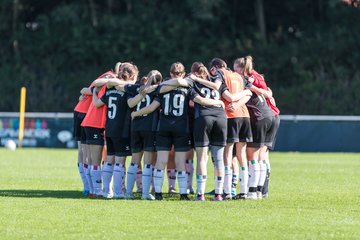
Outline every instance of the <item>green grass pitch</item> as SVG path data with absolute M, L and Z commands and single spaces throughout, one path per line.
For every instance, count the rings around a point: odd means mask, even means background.
M 50 149 L 25 149 L 12 151 L 0 147 L 0 239 L 152 239 L 360 239 L 360 154 L 330 153 L 271 153 L 272 170 L 269 199 L 256 201 L 196 202 L 181 202 L 174 197 L 164 201 L 118 200 L 86 199 L 82 196 L 80 180 L 76 165 L 76 150 Z M 212 173 L 209 173 L 207 190 L 213 189 Z

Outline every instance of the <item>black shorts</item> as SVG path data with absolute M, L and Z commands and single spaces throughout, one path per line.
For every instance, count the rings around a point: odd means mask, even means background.
M 227 124 L 227 120 L 228 119 L 214 116 L 201 116 L 195 119 L 194 127 L 197 131 L 194 131 L 194 135 L 195 147 L 205 147 L 210 145 L 219 146 L 225 146 L 226 144 Z
M 252 142 L 253 138 L 253 136 L 251 128 L 250 118 L 244 117 L 240 117 L 238 118 L 229 118 L 227 121 L 227 143 L 246 142 Z
M 86 139 L 86 144 L 93 145 L 99 145 L 103 146 L 104 144 L 104 129 L 89 127 L 85 127 Z
M 253 142 L 247 144 L 248 147 L 260 148 L 266 145 L 267 146 L 271 146 L 273 142 L 271 142 L 274 129 L 274 117 L 268 117 L 270 118 L 265 118 L 261 120 L 256 120 L 251 119 L 251 126 L 253 138 Z
M 155 136 L 156 132 L 150 131 L 132 131 L 131 134 L 131 147 L 132 153 L 138 153 L 142 151 L 154 152 L 156 151 L 155 146 Z
M 82 134 L 81 129 L 81 124 L 86 115 L 85 113 L 81 113 L 76 111 L 74 111 L 73 122 L 73 135 L 75 140 L 77 141 L 81 141 Z
M 274 121 L 274 130 L 271 137 L 271 145 L 267 147 L 271 150 L 274 150 L 277 134 L 280 124 L 280 119 L 279 115 L 276 115 Z
M 110 137 L 106 137 L 106 143 L 107 151 L 107 155 L 113 156 L 114 155 L 120 157 L 131 156 L 130 139 L 128 138 L 122 138 Z
M 156 133 L 156 150 L 159 151 L 170 151 L 172 147 L 173 144 L 175 152 L 186 152 L 191 149 L 190 148 L 190 138 L 189 133 L 183 132 L 165 131 L 161 131 Z
M 80 137 L 81 144 L 86 144 L 86 134 L 85 127 L 81 127 L 81 139 Z

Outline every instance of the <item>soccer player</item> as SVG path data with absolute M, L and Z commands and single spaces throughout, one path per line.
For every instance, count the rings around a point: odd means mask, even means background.
M 83 194 L 88 197 L 91 187 L 91 183 L 87 181 L 84 164 L 86 167 L 88 166 L 85 149 L 86 139 L 85 132 L 81 125 L 84 118 L 92 101 L 91 95 L 92 95 L 91 89 L 93 86 L 93 84 L 89 85 L 91 86 L 81 89 L 80 94 L 79 101 L 74 109 L 74 132 L 73 134 L 78 145 L 78 169 L 83 185 Z
M 253 68 L 253 58 L 250 56 L 240 58 L 236 59 L 234 63 L 234 70 L 240 74 L 248 77 L 253 80 L 253 85 L 250 89 L 256 93 L 256 94 L 264 96 L 268 105 L 272 111 L 275 117 L 273 134 L 272 134 L 269 146 L 264 146 L 262 150 L 264 152 L 265 150 L 266 173 L 266 177 L 264 185 L 262 191 L 262 197 L 268 197 L 268 187 L 270 175 L 270 171 L 269 150 L 273 150 L 275 144 L 277 132 L 279 128 L 280 122 L 280 116 L 279 118 L 280 111 L 276 105 L 275 100 L 272 95 L 272 91 L 267 85 L 263 76 L 255 71 Z M 262 188 L 259 186 L 259 190 Z M 259 195 L 260 198 L 260 192 Z
M 231 199 L 232 172 L 231 168 L 234 142 L 236 144 L 236 150 L 244 170 L 241 175 L 244 179 L 243 183 L 246 183 L 247 169 L 246 157 L 243 150 L 245 148 L 246 142 L 251 141 L 252 137 L 251 134 L 249 117 L 248 111 L 244 103 L 249 100 L 251 93 L 249 90 L 244 90 L 244 86 L 243 81 L 240 75 L 229 70 L 224 60 L 215 57 L 210 63 L 210 71 L 212 75 L 212 81 L 205 81 L 198 78 L 193 78 L 197 81 L 213 89 L 218 89 L 223 85 L 227 86 L 221 94 L 222 100 L 224 101 L 227 118 L 227 142 L 223 159 L 225 165 L 222 170 L 222 174 L 217 177 L 223 183 L 225 199 Z M 222 192 L 222 187 L 215 190 L 215 198 L 220 199 Z M 247 189 L 247 187 L 243 187 L 243 189 Z
M 102 157 L 102 152 L 104 144 L 104 132 L 106 119 L 106 115 L 107 109 L 105 105 L 99 108 L 95 107 L 94 103 L 92 102 L 89 107 L 88 111 L 81 125 L 85 129 L 86 141 L 86 156 L 88 157 L 89 165 L 87 166 L 84 165 L 85 169 L 85 173 L 89 183 L 91 183 L 90 188 L 90 197 L 102 197 L 103 195 L 101 188 L 101 182 L 102 184 L 100 165 Z M 97 78 L 100 79 L 109 78 L 114 77 L 114 72 L 108 71 Z M 99 89 L 94 88 L 92 92 L 98 92 L 98 95 L 103 95 L 106 89 L 106 86 L 104 86 Z
M 158 111 L 155 111 L 146 115 L 137 117 L 132 120 L 131 129 L 131 141 L 132 159 L 127 171 L 127 185 L 126 189 L 128 198 L 133 198 L 132 189 L 133 189 L 137 170 L 141 162 L 142 155 L 144 155 L 144 166 L 142 174 L 142 200 L 156 200 L 150 193 L 149 194 L 152 176 L 152 163 L 156 157 L 155 146 L 155 139 L 156 129 L 158 122 Z M 129 106 L 134 112 L 150 105 L 156 95 L 156 90 L 158 85 L 162 80 L 162 76 L 160 72 L 156 70 L 151 70 L 147 76 L 145 85 L 139 85 L 132 86 L 138 89 L 138 92 L 130 94 L 127 102 Z
M 107 106 L 106 121 L 105 129 L 106 133 L 106 138 L 107 154 L 106 161 L 103 166 L 104 193 L 106 198 L 125 198 L 122 187 L 125 176 L 125 157 L 131 155 L 130 142 L 130 110 L 127 104 L 127 95 L 125 91 L 120 91 L 112 86 L 110 88 L 106 88 L 106 91 L 98 97 L 98 94 L 94 90 L 93 98 L 93 102 L 96 107 L 100 107 Z M 134 65 L 127 63 L 122 63 L 120 67 L 119 76 L 123 84 L 135 82 L 138 72 Z M 110 188 L 110 183 L 113 176 L 114 192 Z M 106 83 L 99 79 L 99 84 L 104 84 Z

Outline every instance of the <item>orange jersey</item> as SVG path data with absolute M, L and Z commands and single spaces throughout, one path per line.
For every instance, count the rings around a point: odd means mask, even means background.
M 106 120 L 107 107 L 108 106 L 104 105 L 98 108 L 94 105 L 91 100 L 91 103 L 84 119 L 82 122 L 81 126 L 84 127 L 102 128 L 103 129 L 105 128 Z M 98 93 L 97 95 L 99 99 L 100 98 L 102 97 L 106 90 L 106 85 L 104 85 Z M 111 74 L 112 76 L 112 71 L 108 71 L 97 78 L 101 78 Z M 90 99 L 92 99 L 91 95 L 90 97 L 89 95 Z
M 74 111 L 82 113 L 87 113 L 89 107 L 92 101 L 92 96 L 90 95 L 85 95 L 83 99 L 81 101 L 80 100 L 76 106 L 75 105 Z M 93 83 L 92 82 L 91 85 L 89 87 L 90 89 L 93 85 Z
M 244 82 L 241 76 L 237 73 L 226 69 L 221 69 L 223 70 L 220 70 L 223 74 L 224 81 L 230 93 L 235 94 L 240 92 L 244 90 Z M 226 110 L 227 106 L 231 104 L 230 103 L 224 99 L 222 99 L 225 104 L 225 110 L 227 117 L 228 118 L 249 117 L 249 113 L 247 108 L 245 104 L 242 105 L 234 111 L 230 111 Z

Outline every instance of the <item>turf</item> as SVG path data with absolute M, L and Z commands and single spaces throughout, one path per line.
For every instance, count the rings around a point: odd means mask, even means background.
M 360 170 L 360 154 L 330 153 L 271 153 L 272 171 L 269 199 L 256 201 L 197 202 L 193 201 L 185 202 L 178 201 L 178 196 L 173 196 L 162 202 L 90 199 L 84 198 L 81 193 L 81 185 L 76 166 L 76 150 L 42 149 L 26 149 L 10 151 L 0 147 L 0 239 L 146 239 L 280 239 L 360 239 L 360 233 Z M 213 189 L 213 181 L 208 180 L 207 190 Z

